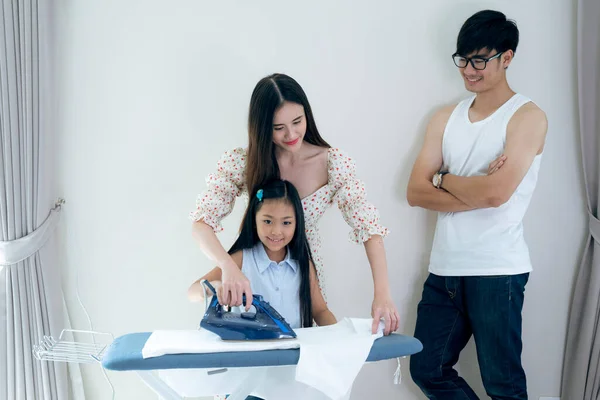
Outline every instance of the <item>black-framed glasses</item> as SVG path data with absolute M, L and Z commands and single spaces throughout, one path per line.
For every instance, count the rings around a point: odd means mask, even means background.
M 464 57 L 456 53 L 452 55 L 453 60 L 456 66 L 460 68 L 466 68 L 469 62 L 475 70 L 484 70 L 486 67 L 488 62 L 501 56 L 504 52 L 500 52 L 491 57 L 486 58 L 479 56 L 475 56 L 470 58 Z

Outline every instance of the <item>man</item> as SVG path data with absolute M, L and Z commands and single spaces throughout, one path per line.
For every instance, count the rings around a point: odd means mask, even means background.
M 547 121 L 544 112 L 523 95 L 513 92 L 507 81 L 506 71 L 514 57 L 519 37 L 518 27 L 499 12 L 487 10 L 476 13 L 465 22 L 458 35 L 457 50 L 453 57 L 467 90 L 475 94 L 457 105 L 439 110 L 429 123 L 423 147 L 415 163 L 408 186 L 407 197 L 409 204 L 439 212 L 430 260 L 429 272 L 419 304 L 415 335 L 424 345 L 423 351 L 411 357 L 410 369 L 413 379 L 428 398 L 437 400 L 478 399 L 475 393 L 453 368 L 470 337 L 474 336 L 482 379 L 487 393 L 492 399 L 527 399 L 526 378 L 521 362 L 522 341 L 521 335 L 524 289 L 532 269 L 528 249 L 523 237 L 522 221 L 535 187 L 547 130 Z

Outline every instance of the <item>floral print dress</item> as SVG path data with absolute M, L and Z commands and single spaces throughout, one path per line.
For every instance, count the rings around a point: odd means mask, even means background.
M 381 225 L 378 211 L 366 198 L 365 184 L 356 177 L 356 167 L 352 158 L 340 149 L 329 147 L 327 156 L 328 176 L 328 183 L 301 200 L 304 208 L 306 235 L 308 239 L 321 290 L 326 299 L 324 271 L 321 255 L 321 240 L 318 223 L 325 211 L 335 203 L 341 211 L 345 220 L 350 227 L 349 240 L 358 244 L 365 242 L 373 235 L 380 235 L 384 238 L 388 233 L 388 229 Z M 217 233 L 222 231 L 221 221 L 232 212 L 237 197 L 243 196 L 247 203 L 248 195 L 245 176 L 246 160 L 246 149 L 237 148 L 223 154 L 217 165 L 217 170 L 206 178 L 207 189 L 197 197 L 196 208 L 189 216 L 192 221 L 204 220 Z

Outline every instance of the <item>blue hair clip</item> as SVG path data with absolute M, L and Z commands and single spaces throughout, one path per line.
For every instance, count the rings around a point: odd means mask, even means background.
M 262 201 L 263 197 L 263 189 L 259 189 L 256 194 L 257 199 L 260 201 Z

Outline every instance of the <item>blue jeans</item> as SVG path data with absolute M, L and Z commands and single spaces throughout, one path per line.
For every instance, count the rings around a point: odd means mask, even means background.
M 423 343 L 423 351 L 410 357 L 410 370 L 412 378 L 428 398 L 434 400 L 467 400 L 480 399 L 453 367 L 457 362 L 460 354 L 473 334 L 482 380 L 487 394 L 494 400 L 527 400 L 526 377 L 521 363 L 522 341 L 522 311 L 525 286 L 529 277 L 528 273 L 519 275 L 499 276 L 446 277 L 430 274 L 425 283 L 418 311 L 416 327 L 414 336 Z

